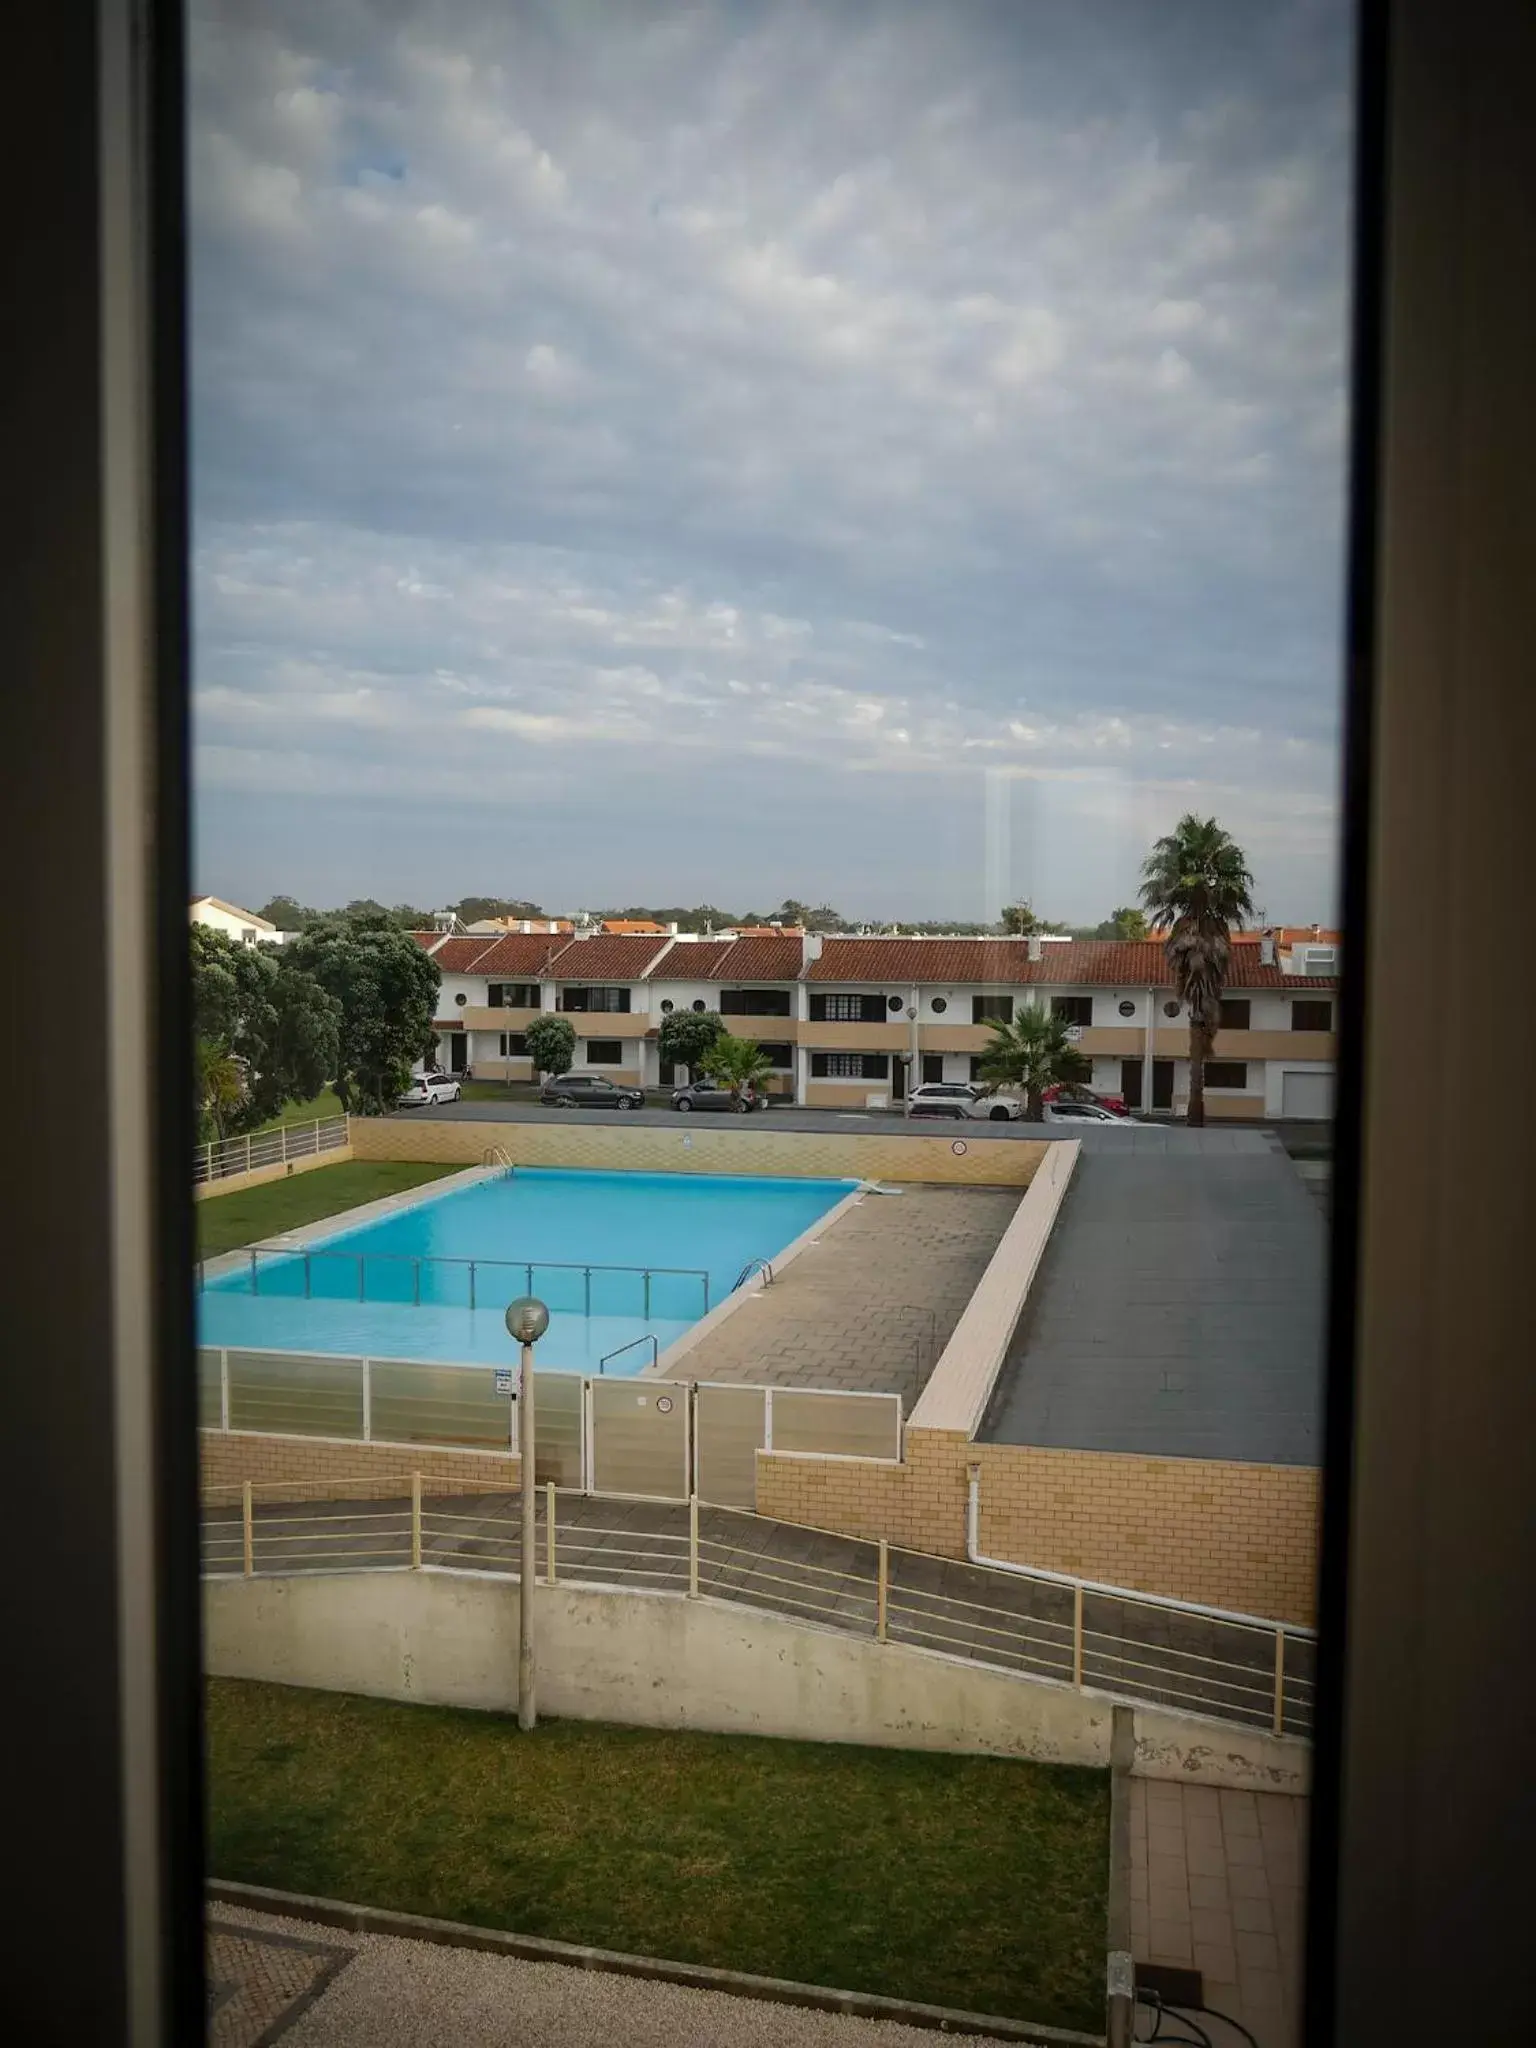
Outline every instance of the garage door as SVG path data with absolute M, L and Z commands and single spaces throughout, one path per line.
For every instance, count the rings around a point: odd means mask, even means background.
M 1334 1075 L 1324 1072 L 1286 1072 L 1282 1078 L 1282 1114 L 1285 1118 L 1323 1120 L 1333 1115 Z

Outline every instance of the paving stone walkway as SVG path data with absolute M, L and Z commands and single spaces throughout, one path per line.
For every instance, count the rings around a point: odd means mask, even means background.
M 1297 2048 L 1300 2038 L 1303 1879 L 1306 1849 L 1307 1801 L 1301 1797 L 1135 1779 L 1131 1781 L 1132 1933 L 1135 1962 L 1200 1972 L 1204 2004 L 1241 2022 L 1262 2048 Z M 1239 2033 L 1199 2016 L 1216 2048 L 1240 2041 Z
M 897 1193 L 865 1196 L 790 1264 L 773 1284 L 750 1297 L 678 1361 L 676 1377 L 692 1380 L 898 1392 L 909 1412 L 1019 1205 L 1021 1190 L 905 1186 Z

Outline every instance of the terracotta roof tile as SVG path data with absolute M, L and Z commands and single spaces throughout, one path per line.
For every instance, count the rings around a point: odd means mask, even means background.
M 1031 961 L 1025 939 L 865 939 L 829 939 L 806 977 L 815 983 L 986 984 L 1045 986 L 1170 987 L 1174 978 L 1161 942 L 1079 941 L 1044 943 L 1039 961 Z M 1234 948 L 1226 984 L 1233 988 L 1275 988 L 1292 992 L 1335 987 L 1333 978 L 1286 975 L 1279 966 L 1260 963 L 1253 948 Z
M 731 945 L 719 974 L 721 982 L 790 982 L 798 979 L 802 962 L 802 945 L 799 937 L 779 935 L 751 935 L 740 937 Z
M 430 956 L 442 972 L 460 974 L 474 971 L 477 962 L 495 942 L 482 935 L 447 937 Z
M 482 950 L 474 965 L 473 972 L 506 979 L 534 979 L 543 974 L 551 959 L 569 943 L 563 935 L 544 933 L 522 934 L 518 933 L 487 941 L 477 941 Z
M 718 979 L 720 967 L 734 949 L 735 941 L 724 939 L 679 942 L 671 945 L 656 963 L 648 978 L 659 981 L 710 981 Z
M 437 944 L 442 935 L 435 931 L 413 931 L 410 935 L 422 950 L 429 951 Z
M 615 982 L 643 980 L 651 966 L 672 942 L 667 935 L 643 936 L 600 933 L 588 939 L 568 939 L 551 963 L 551 976 L 558 981 Z

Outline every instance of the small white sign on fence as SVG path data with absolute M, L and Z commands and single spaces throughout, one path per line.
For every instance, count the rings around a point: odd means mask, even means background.
M 513 1392 L 513 1374 L 510 1369 L 498 1368 L 495 1372 L 495 1391 L 497 1395 L 505 1395 L 510 1396 Z

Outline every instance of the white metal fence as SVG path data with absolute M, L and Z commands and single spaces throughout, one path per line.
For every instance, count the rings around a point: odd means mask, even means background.
M 1205 1621 L 1133 1592 L 1111 1597 L 869 1541 L 810 1531 L 693 1500 L 667 1508 L 567 1497 L 542 1484 L 534 1566 L 538 1578 L 718 1597 L 888 1641 L 935 1650 L 997 1668 L 1295 1736 L 1312 1732 L 1314 1646 L 1308 1633 L 1273 1624 Z M 203 1529 L 203 1571 L 212 1576 L 430 1568 L 520 1576 L 522 1563 L 517 1493 L 416 1474 L 390 1498 L 378 1498 L 380 1481 L 269 1482 L 210 1488 Z
M 349 1118 L 343 1115 L 283 1125 L 276 1129 L 234 1137 L 197 1147 L 193 1157 L 193 1185 L 197 1186 L 264 1167 L 289 1163 L 344 1147 L 349 1141 Z
M 902 1405 L 898 1394 L 738 1386 L 541 1370 L 536 1375 L 537 1479 L 565 1490 L 682 1502 L 692 1494 L 717 1506 L 754 1508 L 756 1450 L 760 1448 L 897 1463 L 902 1452 Z M 518 1444 L 514 1366 L 461 1365 L 411 1360 L 205 1347 L 198 1354 L 200 1423 L 210 1431 L 509 1452 Z

